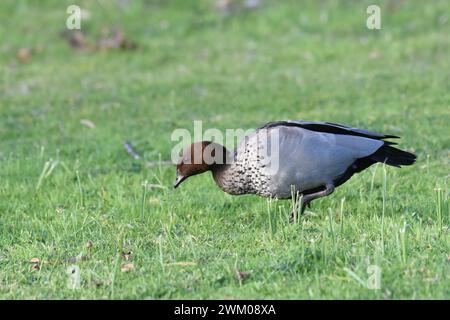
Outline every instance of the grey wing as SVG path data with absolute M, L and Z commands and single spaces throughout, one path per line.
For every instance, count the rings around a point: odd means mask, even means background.
M 333 181 L 343 174 L 356 160 L 370 155 L 378 150 L 385 142 L 381 140 L 374 139 L 353 135 L 346 135 L 312 131 L 296 126 L 277 126 L 268 130 L 277 130 L 279 138 L 278 170 L 274 171 L 272 175 L 273 186 L 279 197 L 290 197 L 291 185 L 295 185 L 297 190 L 302 191 L 317 188 Z
M 348 135 L 359 136 L 378 140 L 382 139 L 393 138 L 399 138 L 398 136 L 382 134 L 361 129 L 355 128 L 333 123 L 327 122 L 320 122 L 286 120 L 282 121 L 269 122 L 259 129 L 266 129 L 273 128 L 279 126 L 296 127 L 318 132 L 328 133 L 335 134 Z

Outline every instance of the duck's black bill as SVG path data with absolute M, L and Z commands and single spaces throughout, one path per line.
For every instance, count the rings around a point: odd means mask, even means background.
M 175 188 L 176 188 L 188 177 L 182 176 L 177 176 L 176 180 L 173 186 Z

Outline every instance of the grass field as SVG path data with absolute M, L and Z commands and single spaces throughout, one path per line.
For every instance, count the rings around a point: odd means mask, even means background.
M 0 1 L 0 298 L 5 299 L 145 299 L 239 298 L 308 299 L 450 299 L 450 250 L 448 188 L 450 138 L 450 7 L 447 1 L 265 1 L 255 10 L 239 8 L 227 14 L 216 9 L 214 1 L 76 1 L 91 16 L 81 24 L 90 43 L 101 37 L 103 27 L 118 26 L 128 39 L 139 46 L 134 50 L 74 50 L 60 34 L 65 28 L 67 6 L 75 1 Z M 191 178 L 174 191 L 175 167 L 162 163 L 150 168 L 144 163 L 170 159 L 172 131 L 179 128 L 193 129 L 193 120 L 202 120 L 204 128 L 254 128 L 271 120 L 294 119 L 330 121 L 401 136 L 400 146 L 419 155 L 416 165 L 399 169 L 378 165 L 354 177 L 328 198 L 318 200 L 296 225 L 288 223 L 290 201 L 271 201 L 255 196 L 233 197 L 218 190 L 209 174 Z M 370 30 L 366 27 L 367 5 L 377 3 L 382 9 L 382 30 Z M 128 140 L 145 159 L 135 160 L 124 150 L 123 142 Z M 365 284 L 371 281 L 374 268 L 380 270 L 381 288 L 369 289 Z M 78 289 L 71 289 L 67 282 L 78 274 L 80 281 Z

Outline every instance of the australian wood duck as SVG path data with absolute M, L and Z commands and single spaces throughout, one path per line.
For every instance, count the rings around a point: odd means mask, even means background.
M 229 151 L 222 145 L 209 141 L 196 142 L 184 150 L 183 155 L 177 165 L 177 176 L 174 188 L 178 186 L 188 177 L 211 170 L 215 183 L 224 191 L 232 195 L 252 194 L 281 199 L 291 198 L 294 192 L 302 195 L 301 213 L 312 200 L 331 194 L 335 188 L 348 180 L 353 174 L 361 171 L 378 162 L 397 167 L 413 164 L 417 158 L 414 154 L 391 147 L 395 143 L 383 140 L 389 138 L 400 138 L 392 135 L 386 135 L 332 123 L 299 121 L 279 121 L 268 123 L 245 137 L 234 151 Z

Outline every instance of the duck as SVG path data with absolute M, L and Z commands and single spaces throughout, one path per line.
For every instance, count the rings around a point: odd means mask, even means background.
M 362 171 L 377 163 L 383 163 L 390 166 L 399 167 L 412 165 L 416 160 L 415 154 L 393 147 L 396 143 L 385 139 L 399 139 L 396 135 L 383 134 L 329 122 L 282 120 L 267 123 L 245 136 L 233 151 L 220 144 L 212 141 L 197 141 L 184 149 L 176 165 L 176 175 L 174 189 L 190 177 L 210 171 L 215 182 L 224 192 L 233 195 L 255 194 L 264 197 L 276 199 L 293 199 L 300 203 L 300 215 L 305 209 L 314 200 L 331 195 L 335 189 L 350 179 L 353 175 Z

